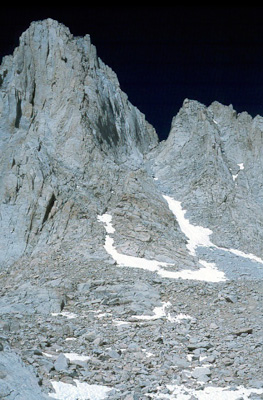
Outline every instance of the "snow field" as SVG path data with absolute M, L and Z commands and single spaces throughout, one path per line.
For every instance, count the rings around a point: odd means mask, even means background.
M 114 245 L 114 239 L 108 234 L 116 232 L 112 224 L 112 216 L 109 214 L 104 214 L 97 217 L 100 222 L 104 223 L 104 226 L 107 233 L 105 240 L 104 248 L 112 257 L 116 262 L 118 266 L 134 268 L 139 268 L 153 272 L 155 272 L 161 276 L 166 278 L 177 279 L 190 279 L 211 282 L 218 282 L 226 280 L 224 273 L 218 270 L 215 264 L 206 262 L 202 260 L 198 262 L 204 266 L 198 270 L 193 270 L 171 271 L 167 270 L 161 267 L 168 267 L 173 264 L 151 260 L 139 257 L 125 255 L 118 252 Z M 181 230 L 185 233 L 189 240 L 188 248 L 191 254 L 195 256 L 195 249 L 199 246 L 213 246 L 208 236 L 212 233 L 209 229 L 192 225 L 189 222 L 184 216 L 185 212 L 181 207 L 180 203 L 165 195 L 165 199 L 169 201 L 169 206 L 171 210 L 175 215 L 179 222 Z
M 53 387 L 56 393 L 50 394 L 50 397 L 60 400 L 102 400 L 107 398 L 107 394 L 113 389 L 107 386 L 97 385 L 90 385 L 84 382 L 79 382 L 78 380 L 74 380 L 76 386 L 69 384 L 63 382 L 51 381 Z
M 195 251 L 197 247 L 211 247 L 231 253 L 241 257 L 246 258 L 259 263 L 263 264 L 263 260 L 255 255 L 245 253 L 240 250 L 232 249 L 233 248 L 228 249 L 216 246 L 214 243 L 212 243 L 209 237 L 213 232 L 212 230 L 195 225 L 190 224 L 189 220 L 186 219 L 185 216 L 186 211 L 182 209 L 180 202 L 175 200 L 171 197 L 167 196 L 163 196 L 167 202 L 170 209 L 175 216 L 183 233 L 185 234 L 188 239 L 188 243 L 187 247 L 191 255 L 196 256 L 196 252 Z M 207 268 L 207 273 L 212 273 L 216 271 L 216 264 L 208 263 L 202 260 L 198 261 Z M 244 169 L 243 163 L 239 164 L 240 170 Z
M 212 242 L 210 241 L 209 236 L 213 233 L 210 229 L 199 226 L 193 225 L 185 217 L 186 210 L 183 210 L 180 202 L 175 200 L 171 197 L 163 195 L 164 198 L 167 202 L 170 209 L 175 216 L 177 220 L 181 230 L 185 235 L 188 239 L 187 247 L 191 255 L 196 256 L 196 252 L 195 251 L 197 247 L 202 246 L 207 247 L 214 246 Z

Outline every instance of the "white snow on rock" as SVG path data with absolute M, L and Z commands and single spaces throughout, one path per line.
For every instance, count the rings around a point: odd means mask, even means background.
M 71 352 L 73 353 L 64 353 L 65 357 L 70 361 L 73 362 L 75 361 L 79 361 L 84 362 L 90 360 L 90 357 L 85 355 L 81 355 L 76 353 Z
M 121 320 L 112 320 L 113 324 L 116 326 L 121 326 L 119 327 L 125 326 L 125 327 L 130 325 L 130 322 Z
M 120 266 L 127 266 L 133 268 L 139 268 L 151 271 L 158 271 L 160 266 L 167 266 L 170 265 L 166 263 L 153 260 L 149 260 L 144 258 L 132 256 L 129 256 L 124 254 L 118 253 L 114 246 L 114 241 L 111 237 L 107 236 L 105 242 L 105 246 L 104 246 L 106 250 Z
M 90 385 L 84 382 L 81 382 L 77 380 L 74 380 L 76 386 L 63 382 L 51 381 L 53 387 L 56 393 L 50 393 L 49 396 L 55 399 L 62 400 L 102 400 L 107 398 L 107 393 L 113 389 L 107 386 L 97 385 Z
M 186 210 L 182 210 L 181 202 L 174 200 L 171 196 L 162 195 L 167 202 L 170 209 L 175 216 L 177 220 L 181 230 L 186 236 L 188 238 L 188 242 L 187 247 L 191 255 L 196 256 L 195 251 L 197 247 L 202 246 L 207 247 L 214 246 L 209 237 L 213 233 L 210 229 L 195 225 L 192 225 L 185 217 Z
M 66 358 L 71 362 L 78 362 L 76 361 L 84 362 L 90 360 L 90 356 L 82 355 L 81 355 L 77 353 L 72 352 L 68 353 L 63 353 Z M 54 358 L 57 357 L 53 354 L 51 354 L 43 352 L 42 354 L 47 357 L 50 358 Z M 74 338 L 69 338 L 72 340 L 77 340 Z
M 263 260 L 259 257 L 256 256 L 252 254 L 248 254 L 243 252 L 239 250 L 233 249 L 229 249 L 219 248 L 225 251 L 228 251 L 238 256 L 245 258 L 247 258 L 253 261 L 263 264 Z
M 105 229 L 107 233 L 113 233 L 115 232 L 115 228 L 113 227 L 111 222 L 112 220 L 112 216 L 110 214 L 104 213 L 106 214 L 100 215 L 98 216 L 98 220 L 104 223 L 105 225 Z
M 193 318 L 189 315 L 188 315 L 181 313 L 175 316 L 171 316 L 171 313 L 168 311 L 171 306 L 171 302 L 163 302 L 162 306 L 153 308 L 153 314 L 155 315 L 137 315 L 132 317 L 133 319 L 140 320 L 155 320 L 161 318 L 166 318 L 169 322 L 173 323 L 177 323 L 179 324 L 184 320 L 192 320 Z
M 155 320 L 161 318 L 166 317 L 166 313 L 165 309 L 171 305 L 170 302 L 166 302 L 168 303 L 163 303 L 163 305 L 159 307 L 155 307 L 153 311 L 154 315 L 153 316 L 147 315 L 137 315 L 133 317 L 134 319 L 141 320 Z
M 242 163 L 238 163 L 240 164 L 236 164 L 239 166 L 239 170 L 237 174 L 236 175 L 232 175 L 233 179 L 234 182 L 236 179 L 237 179 L 239 171 L 244 169 L 244 164 Z
M 78 318 L 77 314 L 65 311 L 63 311 L 59 313 L 51 313 L 52 316 L 63 316 L 69 319 L 73 319 Z
M 178 271 L 170 271 L 163 269 L 158 270 L 159 275 L 165 278 L 177 279 L 194 280 L 210 282 L 215 282 L 213 283 L 225 281 L 226 279 L 224 272 L 217 269 L 215 263 L 210 263 L 203 260 L 198 260 L 199 264 L 204 266 L 196 270 L 187 270 L 189 269 Z
M 168 313 L 167 318 L 168 321 L 173 323 L 177 323 L 179 324 L 184 320 L 192 320 L 193 318 L 189 315 L 181 313 L 180 313 L 174 317 L 172 317 L 170 313 Z
M 212 243 L 209 236 L 214 232 L 208 228 L 200 227 L 202 226 L 192 225 L 185 217 L 186 210 L 183 210 L 181 206 L 181 202 L 175 200 L 171 197 L 163 195 L 167 202 L 170 209 L 175 216 L 183 233 L 185 234 L 188 239 L 188 243 L 187 247 L 191 255 L 196 256 L 195 251 L 197 247 L 211 247 L 231 253 L 241 257 L 246 258 L 259 263 L 263 263 L 262 259 L 252 254 L 248 254 L 236 249 L 219 247 Z M 199 263 L 203 265 L 206 269 L 207 279 L 211 276 L 216 272 L 220 274 L 221 272 L 216 269 L 216 264 L 207 262 L 203 260 L 199 260 Z M 245 168 L 244 167 L 242 162 L 241 164 L 237 164 L 240 166 L 240 170 Z M 198 270 L 194 272 L 198 274 Z
M 167 266 L 172 264 L 170 264 L 153 260 L 149 260 L 144 258 L 132 256 L 125 255 L 118 252 L 114 246 L 114 240 L 108 235 L 106 235 L 105 243 L 104 247 L 108 254 L 110 254 L 115 261 L 116 261 L 119 266 L 124 266 L 134 268 L 139 268 L 151 271 L 158 271 L 160 268 L 160 266 Z M 104 215 L 98 216 L 98 220 L 104 223 L 105 229 L 107 233 L 114 233 L 115 229 L 112 225 L 111 220 L 112 222 L 112 216 L 109 214 L 102 214 Z
M 142 351 L 145 355 L 147 358 L 152 357 L 156 356 L 153 354 L 155 353 L 150 352 L 149 353 L 146 349 L 142 349 Z
M 193 398 L 200 400 L 249 400 L 251 394 L 263 394 L 263 389 L 245 388 L 242 386 L 238 387 L 235 389 L 227 387 L 220 387 L 208 386 L 203 389 L 197 390 L 189 388 L 183 385 L 167 385 L 167 389 L 169 390 L 170 394 L 157 394 L 155 395 L 147 394 L 154 399 L 165 399 L 172 400 L 176 399 L 181 400 L 189 400 Z
M 173 264 L 138 257 L 125 255 L 118 252 L 114 246 L 114 239 L 108 234 L 107 234 L 105 240 L 104 248 L 112 257 L 116 262 L 118 266 L 121 266 L 133 268 L 139 268 L 158 273 L 161 276 L 165 278 L 176 279 L 181 279 L 198 280 L 212 282 L 218 282 L 226 280 L 225 274 L 217 269 L 215 264 L 199 260 L 199 264 L 204 266 L 197 270 L 190 270 L 172 271 L 162 268 L 171 266 Z M 208 229 L 201 227 L 196 227 L 190 224 L 189 221 L 184 218 L 184 210 L 183 212 L 179 209 L 178 204 L 176 204 L 176 211 L 179 211 L 179 218 L 181 222 L 181 229 L 188 234 L 190 239 L 189 244 L 189 249 L 195 255 L 194 251 L 197 246 L 214 246 L 209 239 L 209 235 L 213 232 Z M 104 214 L 97 217 L 99 221 L 104 223 L 105 229 L 107 233 L 112 233 L 116 232 L 111 222 L 113 217 L 109 214 Z M 171 198 L 168 199 L 171 199 L 170 203 L 173 207 L 173 202 L 178 203 Z M 197 237 L 199 232 L 201 234 L 201 238 Z

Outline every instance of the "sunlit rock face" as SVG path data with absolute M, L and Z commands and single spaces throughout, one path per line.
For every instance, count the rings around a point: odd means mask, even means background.
M 262 141 L 263 118 L 259 116 L 253 118 L 245 112 L 237 114 L 231 105 L 225 106 L 217 102 L 212 103 L 208 108 L 196 101 L 186 99 L 178 114 L 173 118 L 170 134 L 166 142 L 156 150 L 151 158 L 154 173 L 161 187 L 182 203 L 183 208 L 188 211 L 188 215 L 192 223 L 212 229 L 212 241 L 219 246 L 240 249 L 262 256 L 262 235 L 263 231 L 262 194 Z
M 103 247 L 105 232 L 97 217 L 108 211 L 113 216 L 115 229 L 114 240 L 116 250 L 125 255 L 171 263 L 176 266 L 194 268 L 197 256 L 188 251 L 187 244 L 188 237 L 182 230 L 176 216 L 172 213 L 164 196 L 168 196 L 180 203 L 190 223 L 211 231 L 211 240 L 215 246 L 239 250 L 258 257 L 262 256 L 262 170 L 262 117 L 251 118 L 247 113 L 236 114 L 232 107 L 215 102 L 208 107 L 196 101 L 186 99 L 177 115 L 173 119 L 168 140 L 159 143 L 157 134 L 141 112 L 129 102 L 127 95 L 122 92 L 116 75 L 98 56 L 89 36 L 75 38 L 65 26 L 51 19 L 33 22 L 20 38 L 20 43 L 13 54 L 4 58 L 0 70 L 0 113 L 1 183 L 0 187 L 1 209 L 1 233 L 0 258 L 2 265 L 10 265 L 21 257 L 63 253 L 67 257 L 75 256 L 85 259 L 111 259 Z
M 121 90 L 116 74 L 98 57 L 89 36 L 75 38 L 64 25 L 50 19 L 31 23 L 13 54 L 4 58 L 0 70 L 0 394 L 6 400 L 53 398 L 75 400 L 89 396 L 98 399 L 128 399 L 191 397 L 206 399 L 211 397 L 233 399 L 263 395 L 262 362 L 258 356 L 262 343 L 263 216 L 262 203 L 263 171 L 262 143 L 263 119 L 259 116 L 252 118 L 246 113 L 237 114 L 232 107 L 215 102 L 208 106 L 186 99 L 172 121 L 170 133 L 166 141 L 159 142 L 156 131 Z
M 158 139 L 154 128 L 147 123 L 143 114 L 129 102 L 127 95 L 122 92 L 115 73 L 99 59 L 88 35 L 82 38 L 74 38 L 66 27 L 48 18 L 44 21 L 34 22 L 20 38 L 20 43 L 12 55 L 4 58 L 0 71 L 0 123 L 1 177 L 0 193 L 1 201 L 1 261 L 9 263 L 26 253 L 31 254 L 33 250 L 43 249 L 45 245 L 77 240 L 80 245 L 81 237 L 91 238 L 92 244 L 97 235 L 92 234 L 92 225 L 96 221 L 95 210 L 106 207 L 120 181 L 127 171 L 136 170 L 142 166 L 144 154 L 157 145 Z

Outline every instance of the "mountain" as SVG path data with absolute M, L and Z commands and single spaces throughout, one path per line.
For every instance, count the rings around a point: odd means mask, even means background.
M 231 105 L 226 107 L 216 101 L 207 107 L 195 101 L 185 100 L 184 104 L 178 114 L 174 117 L 169 137 L 161 150 L 156 152 L 154 158 L 154 173 L 159 177 L 162 184 L 176 198 L 181 200 L 192 217 L 194 222 L 209 227 L 213 232 L 213 240 L 217 245 L 225 247 L 234 247 L 262 256 L 262 231 L 262 176 L 260 172 L 262 168 L 262 117 L 258 116 L 253 119 L 245 112 L 237 114 Z
M 257 310 L 250 315 L 252 327 L 242 325 L 247 317 L 246 310 L 238 301 L 246 291 L 250 310 L 256 310 L 262 298 L 260 283 L 263 277 L 262 146 L 263 118 L 259 116 L 253 118 L 245 112 L 237 114 L 233 108 L 216 102 L 207 107 L 195 100 L 186 99 L 177 115 L 173 118 L 168 139 L 160 142 L 154 129 L 121 89 L 116 75 L 98 56 L 89 36 L 75 38 L 65 26 L 51 19 L 33 22 L 20 38 L 20 42 L 13 54 L 4 58 L 0 70 L 0 233 L 0 273 L 2 284 L 0 301 L 1 323 L 0 364 L 4 366 L 1 378 L 4 384 L 1 395 L 8 399 L 40 398 L 34 376 L 25 389 L 21 383 L 29 365 L 43 387 L 43 397 L 64 398 L 67 391 L 72 391 L 72 400 L 89 392 L 89 398 L 104 398 L 106 385 L 112 387 L 108 398 L 161 398 L 169 382 L 175 382 L 171 396 L 182 389 L 187 376 L 190 380 L 189 393 L 197 396 L 199 379 L 221 386 L 227 382 L 237 386 L 235 392 L 240 397 L 239 384 L 253 385 L 261 393 L 261 379 L 252 372 L 247 376 L 237 373 L 239 366 L 257 365 L 261 373 L 257 358 L 260 341 L 260 325 L 262 318 Z M 237 354 L 235 374 L 225 380 L 221 355 L 227 350 L 221 341 L 224 335 L 233 335 L 232 345 Z M 7 361 L 7 352 L 21 367 L 21 374 L 9 382 L 11 374 Z M 142 358 L 142 353 L 153 341 L 157 359 L 153 362 Z M 86 353 L 86 358 L 65 352 L 67 338 L 71 351 Z M 247 340 L 242 356 L 238 346 L 243 338 Z M 204 299 L 204 318 L 198 318 L 200 305 Z M 196 315 L 192 316 L 178 312 L 188 308 Z M 209 368 L 205 371 L 202 360 L 208 357 Z M 207 343 L 208 329 L 215 344 Z M 225 331 L 227 321 L 231 326 L 231 332 Z M 100 385 L 96 388 L 89 386 L 90 381 Z M 212 318 L 219 314 L 220 323 Z M 143 397 L 136 397 L 137 388 Z M 212 315 L 208 304 L 215 308 Z M 239 316 L 235 322 L 231 313 Z M 125 332 L 128 326 L 132 338 Z
M 25 252 L 29 255 L 39 242 L 40 249 L 57 239 L 59 243 L 67 240 L 67 231 L 79 230 L 78 242 L 81 236 L 91 236 L 92 219 L 96 220 L 95 210 L 105 207 L 111 194 L 112 188 L 118 180 L 118 172 L 123 164 L 129 163 L 131 171 L 142 164 L 143 154 L 157 143 L 157 135 L 141 113 L 129 103 L 127 97 L 120 89 L 116 75 L 97 57 L 95 48 L 91 45 L 89 35 L 82 38 L 73 38 L 68 29 L 52 20 L 45 21 L 33 23 L 20 39 L 20 44 L 12 56 L 4 59 L 1 69 L 1 150 L 3 157 L 1 164 L 1 192 L 3 237 L 1 243 L 1 261 L 6 262 L 18 259 Z M 68 226 L 68 222 L 76 228 Z

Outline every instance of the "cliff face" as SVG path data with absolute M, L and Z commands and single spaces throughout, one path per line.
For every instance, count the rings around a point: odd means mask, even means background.
M 33 23 L 23 35 L 13 55 L 5 57 L 0 68 L 0 299 L 0 397 L 9 400 L 45 398 L 89 398 L 136 399 L 187 396 L 206 397 L 262 395 L 262 363 L 257 354 L 262 345 L 263 214 L 262 210 L 263 186 L 263 118 L 259 116 L 253 119 L 246 113 L 237 114 L 232 107 L 215 102 L 208 107 L 196 101 L 186 99 L 177 115 L 173 119 L 168 139 L 160 143 L 154 129 L 121 90 L 115 73 L 99 59 L 89 37 L 74 38 L 65 26 L 49 19 Z
M 253 118 L 245 112 L 237 114 L 232 106 L 224 106 L 216 101 L 207 107 L 195 101 L 186 100 L 178 114 L 173 118 L 171 130 L 168 140 L 154 152 L 152 159 L 154 172 L 165 189 L 182 202 L 184 208 L 189 212 L 190 220 L 195 224 L 209 227 L 213 232 L 212 239 L 218 246 L 240 249 L 261 256 L 263 251 L 262 242 L 263 225 L 262 200 L 262 148 L 263 118 L 259 116 Z
M 62 252 L 66 257 L 101 258 L 109 257 L 103 246 L 105 233 L 96 216 L 108 212 L 113 215 L 116 227 L 115 236 L 116 249 L 130 255 L 170 261 L 176 265 L 193 263 L 186 249 L 187 235 L 182 230 L 163 196 L 170 195 L 188 211 L 191 223 L 211 230 L 213 243 L 220 247 L 238 249 L 261 257 L 263 251 L 262 174 L 262 117 L 251 118 L 247 113 L 236 114 L 232 107 L 215 102 L 208 107 L 198 102 L 186 99 L 179 113 L 174 117 L 168 139 L 160 144 L 155 130 L 121 90 L 115 73 L 99 59 L 88 35 L 76 39 L 65 26 L 50 19 L 33 23 L 22 35 L 13 55 L 4 58 L 0 71 L 0 117 L 1 179 L 0 192 L 1 230 L 0 259 L 2 264 L 11 264 L 22 256 Z
M 195 101 L 186 99 L 179 113 L 174 117 L 168 139 L 160 144 L 154 129 L 136 107 L 131 104 L 120 88 L 116 74 L 99 59 L 88 35 L 76 39 L 64 25 L 50 19 L 33 23 L 22 35 L 13 55 L 5 57 L 0 70 L 0 118 L 1 180 L 0 191 L 1 231 L 0 260 L 3 265 L 11 264 L 22 256 L 62 252 L 70 257 L 74 254 L 85 258 L 96 257 L 108 258 L 103 248 L 104 230 L 96 216 L 107 211 L 113 214 L 116 227 L 115 242 L 118 249 L 132 255 L 171 260 L 175 263 L 192 264 L 185 245 L 187 238 L 179 226 L 163 196 L 168 194 L 178 201 L 188 211 L 191 223 L 209 228 L 213 234 L 213 241 L 218 246 L 238 249 L 261 256 L 263 251 L 262 187 L 262 117 L 251 118 L 247 113 L 237 115 L 231 106 L 224 106 L 216 102 L 207 107 Z
M 116 74 L 99 59 L 88 35 L 83 38 L 74 38 L 65 26 L 49 19 L 44 21 L 34 22 L 20 38 L 20 44 L 12 56 L 4 57 L 0 72 L 0 115 L 1 183 L 0 187 L 1 209 L 1 262 L 8 262 L 16 259 L 26 252 L 30 254 L 40 240 L 41 247 L 49 241 L 66 239 L 68 230 L 79 230 L 79 240 L 82 235 L 90 236 L 87 231 L 98 210 L 105 207 L 118 178 L 120 169 L 131 170 L 138 168 L 142 165 L 143 155 L 156 145 L 158 140 L 155 130 L 146 121 L 144 115 L 129 102 L 127 96 L 121 91 Z M 83 227 L 79 219 L 88 214 L 88 220 Z M 77 226 L 73 225 L 75 219 Z

